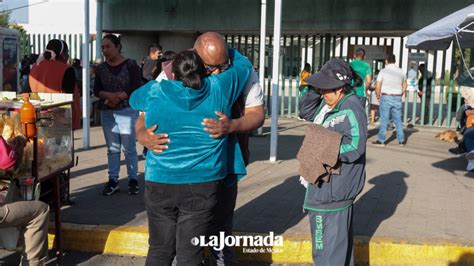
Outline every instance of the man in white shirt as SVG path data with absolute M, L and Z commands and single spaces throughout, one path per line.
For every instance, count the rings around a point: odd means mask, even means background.
M 385 146 L 387 124 L 388 124 L 390 112 L 396 128 L 398 141 L 400 146 L 405 146 L 405 139 L 401 115 L 402 107 L 402 100 L 407 87 L 407 80 L 405 75 L 401 69 L 395 65 L 396 60 L 394 55 L 390 53 L 385 60 L 386 67 L 381 70 L 378 76 L 375 90 L 377 98 L 380 100 L 380 128 L 377 136 L 378 140 L 371 143 L 378 146 Z

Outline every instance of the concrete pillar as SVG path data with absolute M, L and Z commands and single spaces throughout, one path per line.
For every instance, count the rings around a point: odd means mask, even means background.
M 128 32 L 121 35 L 122 51 L 122 55 L 127 58 L 135 59 L 139 65 L 148 54 L 148 48 L 150 44 L 154 43 L 158 43 L 159 37 L 157 33 L 149 33 L 147 34 L 141 33 Z
M 177 52 L 187 49 L 192 48 L 197 37 L 197 33 L 190 33 L 152 32 L 148 33 L 138 32 L 129 32 L 121 34 L 122 53 L 125 57 L 133 59 L 140 63 L 147 55 L 149 45 L 153 43 L 160 44 L 165 52 L 170 50 Z
M 171 50 L 177 52 L 193 47 L 195 41 L 199 34 L 195 33 L 188 33 L 166 32 L 161 32 L 159 35 L 159 42 L 165 51 Z

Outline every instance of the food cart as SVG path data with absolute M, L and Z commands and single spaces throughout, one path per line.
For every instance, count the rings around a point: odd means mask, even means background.
M 2 179 L 12 178 L 19 186 L 24 200 L 40 199 L 49 204 L 55 215 L 55 247 L 60 265 L 62 256 L 61 233 L 61 220 L 60 211 L 62 203 L 69 200 L 69 170 L 74 164 L 74 143 L 72 127 L 72 94 L 38 93 L 30 96 L 30 102 L 35 106 L 36 118 L 36 135 L 28 141 L 24 149 L 20 165 L 16 172 L 10 177 L 3 176 Z M 6 141 L 23 134 L 20 121 L 20 109 L 23 103 L 14 92 L 0 92 L 0 133 Z M 45 184 L 49 184 L 47 189 Z

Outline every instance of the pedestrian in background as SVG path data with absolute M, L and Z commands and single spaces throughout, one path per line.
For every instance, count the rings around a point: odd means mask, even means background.
M 370 93 L 370 125 L 373 126 L 375 122 L 376 113 L 379 112 L 380 101 L 379 100 L 376 95 L 375 91 L 376 85 L 376 79 L 380 71 L 376 69 L 375 73 L 374 78 L 369 89 Z
M 107 146 L 108 168 L 108 181 L 103 191 L 104 195 L 109 196 L 120 190 L 118 181 L 119 177 L 121 148 L 124 152 L 128 177 L 128 194 L 135 195 L 139 193 L 139 188 L 137 179 L 138 169 L 138 160 L 136 148 L 135 123 L 138 116 L 138 111 L 131 109 L 128 101 L 130 94 L 141 85 L 141 79 L 139 66 L 134 60 L 126 58 L 121 54 L 122 46 L 118 37 L 111 34 L 104 36 L 102 43 L 102 51 L 105 58 L 105 62 L 97 66 L 95 72 L 94 93 L 100 100 L 99 108 L 101 109 L 101 122 Z
M 174 51 L 165 51 L 161 57 L 157 60 L 157 62 L 155 70 L 156 72 L 152 75 L 156 77 L 156 81 L 160 81 L 164 79 L 172 79 L 171 74 L 171 64 L 176 54 Z
M 396 128 L 398 142 L 400 146 L 405 146 L 405 138 L 402 121 L 402 100 L 407 87 L 407 82 L 406 77 L 402 70 L 395 65 L 396 59 L 394 54 L 389 54 L 385 60 L 385 68 L 380 71 L 377 77 L 376 90 L 375 90 L 377 98 L 380 100 L 379 113 L 380 111 L 380 126 L 376 141 L 371 143 L 378 146 L 385 146 L 386 134 L 387 127 L 390 115 L 391 114 L 393 120 Z
M 141 65 L 141 73 L 143 82 L 145 83 L 156 78 L 159 73 L 156 69 L 157 67 L 158 59 L 161 57 L 163 48 L 158 44 L 151 44 L 148 49 L 148 54 Z
M 80 89 L 77 84 L 74 69 L 67 64 L 69 57 L 69 52 L 67 43 L 64 40 L 52 39 L 48 43 L 44 52 L 37 60 L 35 65 L 31 69 L 29 77 L 29 83 L 31 92 L 50 93 L 68 93 L 73 94 L 72 117 L 72 125 L 73 129 L 79 129 L 81 125 Z
M 362 81 L 362 83 L 354 89 L 356 93 L 361 99 L 361 103 L 365 109 L 367 102 L 367 90 L 369 89 L 372 82 L 372 71 L 370 65 L 364 61 L 366 55 L 366 51 L 362 48 L 357 48 L 354 54 L 354 59 L 350 64 L 352 68 L 356 73 Z
M 422 98 L 424 85 L 426 80 L 425 98 L 424 113 L 424 124 L 428 124 L 430 123 L 429 118 L 429 113 L 431 98 L 431 93 L 433 77 L 433 73 L 430 71 L 426 70 L 426 65 L 423 63 L 419 65 L 419 67 L 420 75 L 418 83 L 418 94 L 420 98 Z
M 82 69 L 81 60 L 76 58 L 72 60 L 72 65 L 71 65 L 74 70 L 75 74 L 76 82 L 77 83 L 79 88 L 82 88 Z
M 407 73 L 407 90 L 416 91 L 418 88 L 418 72 L 416 68 L 416 64 L 413 62 L 411 63 L 410 64 L 410 68 Z
M 305 63 L 305 64 L 304 68 L 300 74 L 300 79 L 299 92 L 299 96 L 301 97 L 306 93 L 307 93 L 309 89 L 308 84 L 305 80 L 311 75 L 311 66 L 309 63 Z

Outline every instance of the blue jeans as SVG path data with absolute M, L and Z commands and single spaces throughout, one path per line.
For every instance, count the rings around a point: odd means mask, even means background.
M 474 151 L 474 127 L 470 127 L 465 130 L 463 139 L 464 145 L 465 143 L 466 151 L 469 152 Z
M 108 165 L 108 173 L 109 179 L 118 180 L 120 168 L 120 162 L 121 148 L 125 154 L 125 158 L 127 169 L 128 179 L 137 179 L 138 163 L 138 158 L 136 148 L 135 123 L 138 117 L 138 111 L 129 108 L 125 108 L 120 110 L 101 110 L 101 120 L 107 147 Z
M 402 104 L 402 96 L 394 96 L 382 95 L 380 101 L 380 105 L 379 109 L 380 115 L 380 127 L 378 135 L 378 140 L 383 143 L 385 143 L 386 131 L 389 119 L 390 112 L 396 128 L 398 142 L 404 142 L 405 139 L 404 134 L 402 120 L 401 116 Z

